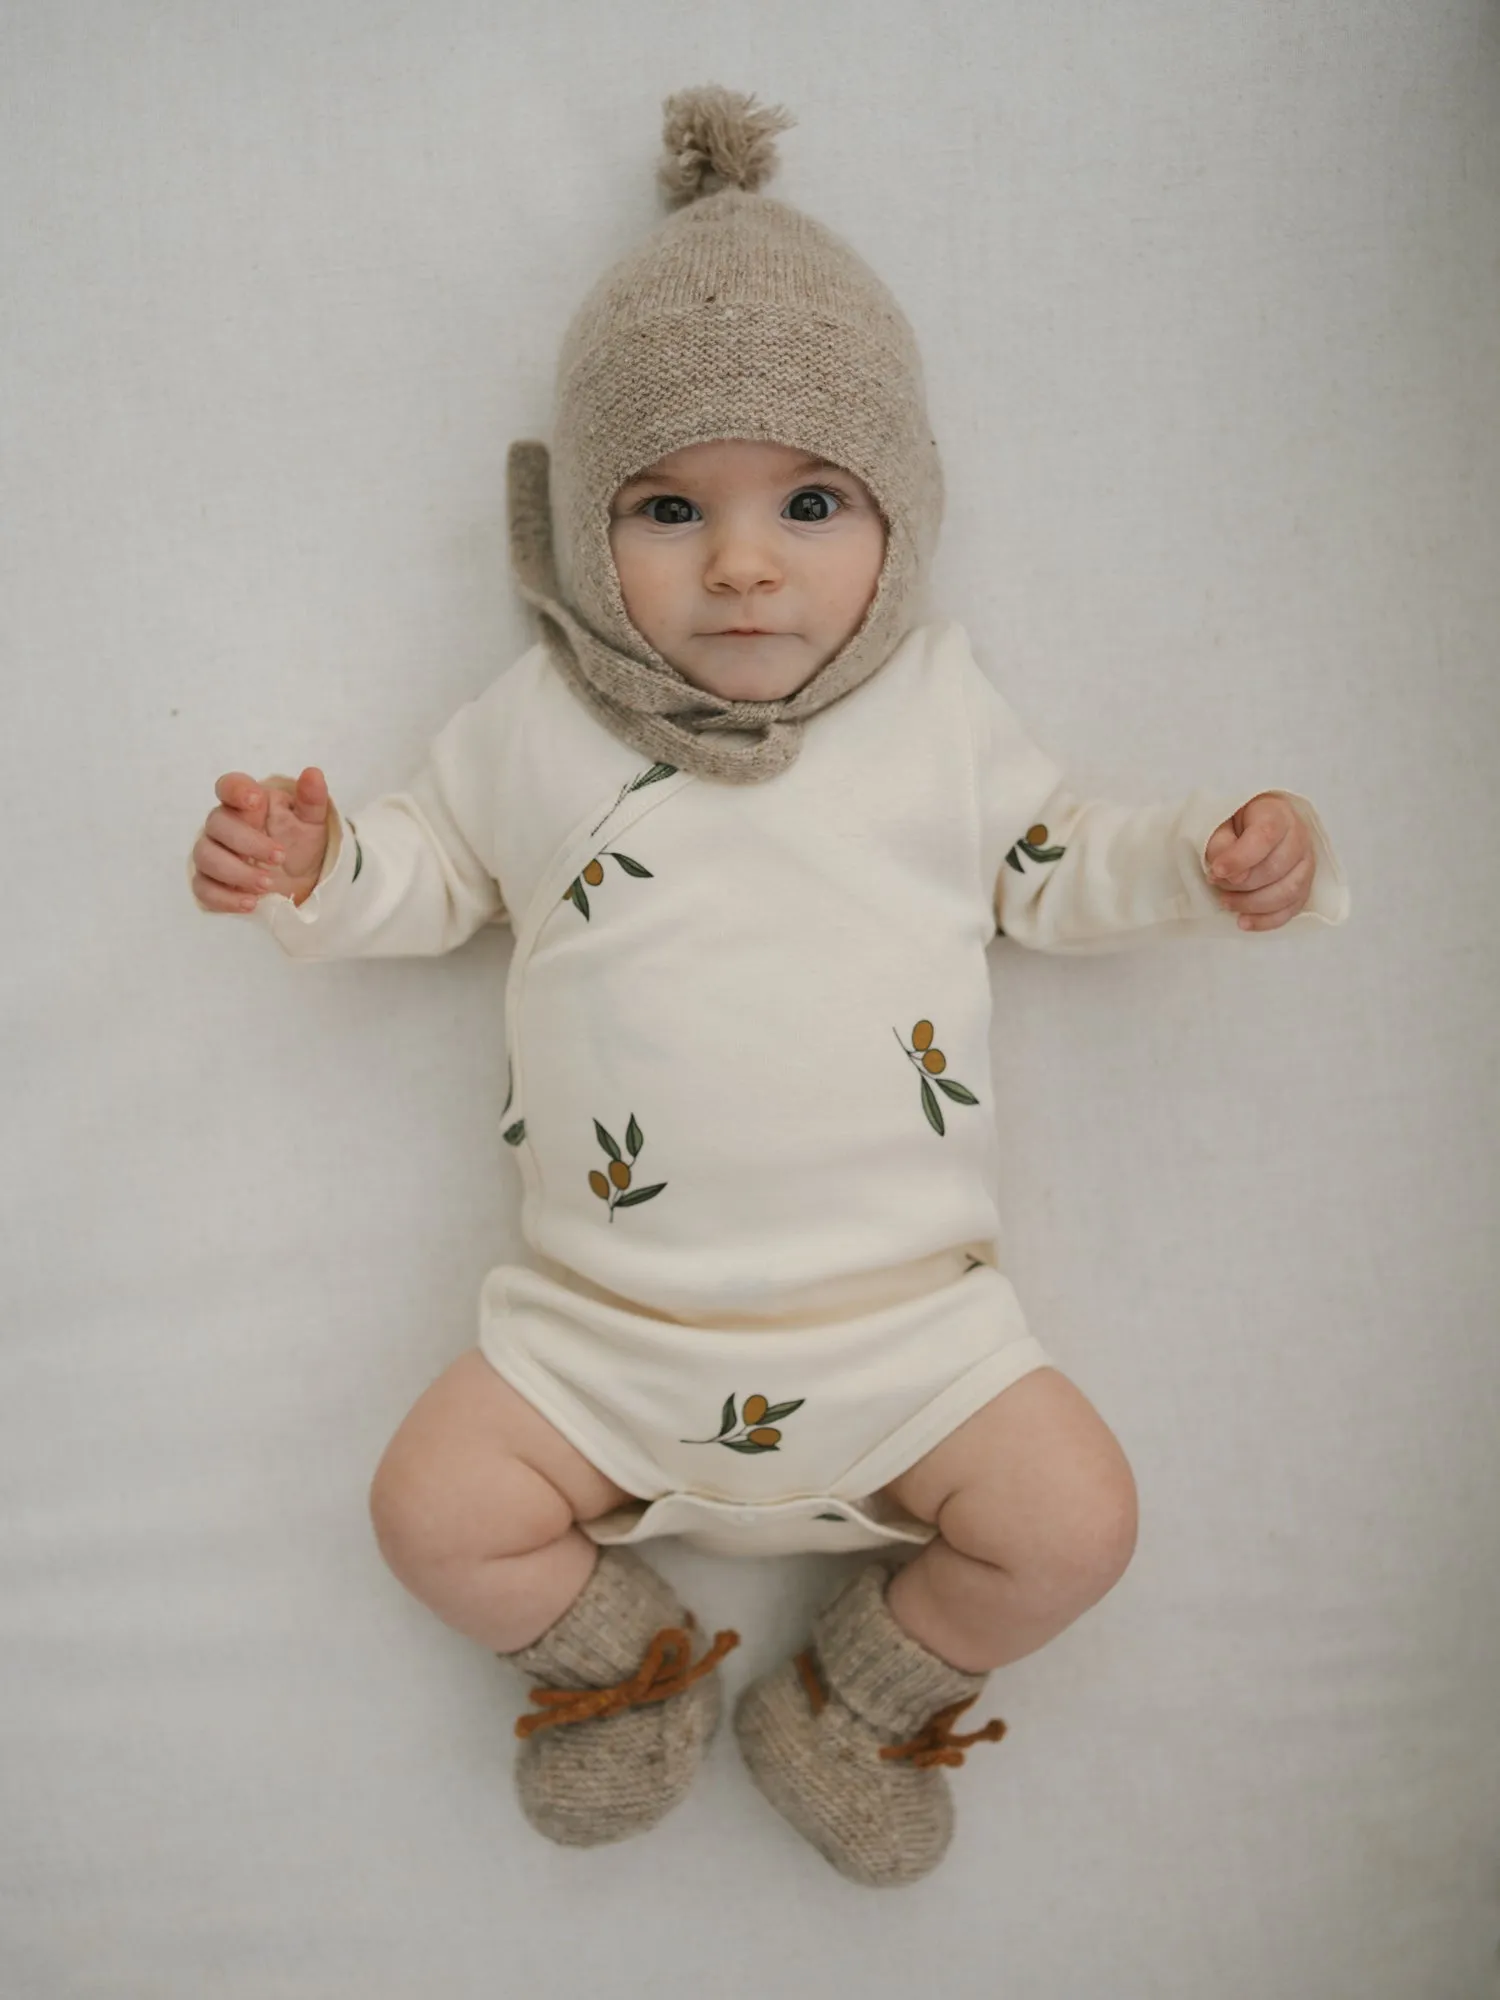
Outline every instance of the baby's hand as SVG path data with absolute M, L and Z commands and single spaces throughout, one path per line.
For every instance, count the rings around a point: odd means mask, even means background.
M 1310 894 L 1315 868 L 1315 855 L 1308 827 L 1286 798 L 1274 793 L 1259 794 L 1213 832 L 1205 849 L 1205 866 L 1224 909 L 1237 912 L 1241 929 L 1270 930 L 1285 924 L 1304 907 Z
M 263 784 L 238 771 L 221 777 L 214 788 L 221 804 L 209 814 L 191 855 L 195 870 L 191 886 L 195 899 L 204 910 L 237 913 L 253 910 L 261 895 L 279 892 L 300 905 L 316 886 L 326 852 L 329 796 L 322 771 L 310 766 L 298 778 L 293 792 L 274 779 Z

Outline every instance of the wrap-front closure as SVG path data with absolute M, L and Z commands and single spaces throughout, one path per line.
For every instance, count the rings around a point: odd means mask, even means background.
M 506 993 L 505 1032 L 510 1088 L 502 1119 L 507 1142 L 515 1147 L 527 1195 L 534 1200 L 540 1189 L 535 1156 L 524 1136 L 526 1112 L 525 1076 L 519 1027 L 526 974 L 539 935 L 597 849 L 600 835 L 608 828 L 608 838 L 614 840 L 695 780 L 692 774 L 651 764 L 607 801 L 598 801 L 570 832 L 544 868 L 517 933 Z

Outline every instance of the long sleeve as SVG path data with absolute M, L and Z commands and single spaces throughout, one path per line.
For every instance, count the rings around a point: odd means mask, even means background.
M 330 803 L 328 850 L 317 886 L 300 906 L 283 895 L 266 895 L 245 921 L 263 924 L 289 956 L 304 959 L 441 954 L 460 946 L 484 924 L 504 922 L 508 915 L 494 869 L 495 774 L 501 766 L 496 740 L 502 717 L 501 680 L 451 718 L 431 743 L 427 760 L 405 789 L 378 797 L 349 816 Z
M 1134 808 L 1077 797 L 1054 761 L 1030 742 L 1004 699 L 977 670 L 967 682 L 976 756 L 976 782 L 987 880 L 992 882 L 997 925 L 1003 935 L 1028 948 L 1074 955 L 1115 951 L 1168 935 L 1223 935 L 1241 939 L 1275 934 L 1241 931 L 1235 913 L 1221 908 L 1206 872 L 1205 851 L 1213 832 L 1259 792 L 1280 790 L 1308 826 L 1316 857 L 1310 900 L 1285 929 L 1315 921 L 1335 926 L 1347 920 L 1351 901 L 1345 875 L 1318 814 L 1306 797 L 1271 785 L 1233 791 L 1201 788 L 1181 799 Z

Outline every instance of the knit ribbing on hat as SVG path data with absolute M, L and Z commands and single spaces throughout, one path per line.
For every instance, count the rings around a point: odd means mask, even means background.
M 544 446 L 514 446 L 510 466 L 512 554 L 521 593 L 537 608 L 550 655 L 575 691 L 613 732 L 653 759 L 728 782 L 757 782 L 786 767 L 797 755 L 802 724 L 878 671 L 912 624 L 942 510 L 942 473 L 927 421 L 919 357 L 910 327 L 886 287 L 849 246 L 800 212 L 752 192 L 774 167 L 770 133 L 788 123 L 784 113 L 755 112 L 751 100 L 713 89 L 669 98 L 664 138 L 680 184 L 723 187 L 694 199 L 602 277 L 574 317 L 560 354 L 551 492 Z M 695 687 L 650 646 L 626 613 L 609 544 L 609 502 L 624 481 L 673 451 L 724 437 L 782 443 L 846 468 L 868 486 L 887 524 L 886 553 L 874 597 L 856 634 L 794 696 L 765 702 L 727 700 Z

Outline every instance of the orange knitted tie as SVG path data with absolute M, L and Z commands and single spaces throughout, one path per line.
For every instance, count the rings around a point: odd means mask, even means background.
M 952 1734 L 952 1723 L 979 1698 L 976 1694 L 937 1711 L 917 1736 L 905 1743 L 882 1747 L 878 1753 L 882 1759 L 894 1760 L 909 1757 L 919 1768 L 940 1764 L 958 1767 L 964 1764 L 964 1750 L 981 1741 L 999 1742 L 1006 1732 L 1006 1724 L 996 1717 L 971 1734 L 959 1736 Z M 810 1647 L 796 1656 L 795 1663 L 815 1715 L 826 1705 L 826 1696 Z
M 533 1688 L 529 1698 L 547 1712 L 518 1718 L 514 1733 L 523 1739 L 544 1728 L 613 1715 L 634 1706 L 669 1699 L 712 1670 L 741 1640 L 734 1630 L 719 1631 L 710 1650 L 693 1666 L 686 1665 L 692 1654 L 688 1629 L 666 1627 L 653 1637 L 638 1671 L 618 1685 L 595 1689 Z

